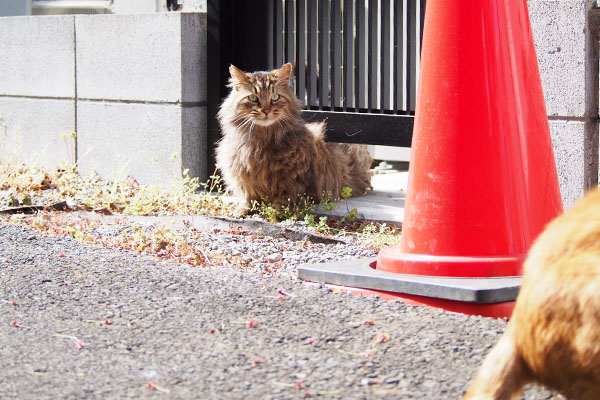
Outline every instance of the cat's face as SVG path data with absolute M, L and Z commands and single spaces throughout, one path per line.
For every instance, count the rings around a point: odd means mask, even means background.
M 249 126 L 257 125 L 267 127 L 277 122 L 281 125 L 287 119 L 290 107 L 295 106 L 295 98 L 289 87 L 289 83 L 292 66 L 288 63 L 281 68 L 268 72 L 245 73 L 234 66 L 230 66 L 232 94 L 237 99 L 237 110 L 239 117 L 238 121 Z

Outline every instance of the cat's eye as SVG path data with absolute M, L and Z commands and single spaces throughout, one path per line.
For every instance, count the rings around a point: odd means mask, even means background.
M 273 94 L 271 97 L 271 101 L 273 101 L 274 102 L 279 100 L 280 99 L 280 95 L 278 94 Z
M 248 99 L 252 102 L 256 102 L 258 101 L 258 97 L 255 95 L 254 94 L 250 94 L 248 97 Z

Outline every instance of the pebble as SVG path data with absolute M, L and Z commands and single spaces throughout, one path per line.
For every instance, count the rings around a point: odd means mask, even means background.
M 222 257 L 224 255 L 234 257 L 232 261 L 244 265 L 244 271 L 262 275 L 271 275 L 276 272 L 270 269 L 277 265 L 276 273 L 295 276 L 297 265 L 312 264 L 377 256 L 374 249 L 366 249 L 362 246 L 353 242 L 347 238 L 343 238 L 345 242 L 333 244 L 315 243 L 309 243 L 281 238 L 275 238 L 270 236 L 250 235 L 242 231 L 236 234 L 220 232 L 201 231 L 196 233 L 192 239 L 194 245 L 204 249 L 210 259 L 212 254 Z M 179 235 L 187 235 L 186 231 L 180 231 Z M 309 230 L 306 226 L 304 229 Z
M 268 262 L 273 263 L 280 261 L 281 261 L 282 257 L 281 254 L 277 253 L 275 253 L 268 255 L 266 258 Z

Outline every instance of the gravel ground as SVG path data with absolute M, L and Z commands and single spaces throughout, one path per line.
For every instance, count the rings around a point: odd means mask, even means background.
M 285 266 L 271 275 L 223 267 L 202 268 L 117 249 L 82 244 L 72 239 L 42 235 L 20 226 L 0 222 L 0 399 L 164 398 L 175 399 L 290 399 L 313 397 L 332 399 L 460 399 L 482 359 L 504 331 L 505 321 L 450 313 L 430 308 L 409 306 L 399 302 L 385 302 L 373 297 L 356 297 L 297 281 L 291 272 L 299 262 L 316 262 L 344 256 L 361 256 L 350 244 L 322 244 L 314 251 L 307 250 L 301 241 L 295 241 L 295 253 L 279 240 L 266 240 L 257 248 L 241 239 L 216 232 L 204 233 L 224 253 L 253 259 L 272 257 Z M 527 400 L 557 398 L 550 392 L 532 386 L 526 393 Z

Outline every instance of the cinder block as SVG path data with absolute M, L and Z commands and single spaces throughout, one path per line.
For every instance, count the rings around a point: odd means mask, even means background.
M 206 14 L 182 13 L 162 13 L 143 15 L 86 15 L 76 16 L 77 56 L 77 92 L 79 98 L 93 99 L 158 102 L 206 102 L 206 68 Z
M 548 115 L 555 116 L 582 117 L 585 113 L 585 34 L 587 10 L 593 2 L 589 0 L 528 0 L 528 6 Z
M 564 209 L 569 208 L 578 199 L 583 197 L 585 184 L 584 163 L 585 123 L 580 121 L 562 121 L 550 120 L 550 128 L 555 158 Z
M 0 95 L 34 96 L 47 97 L 73 97 L 75 92 L 74 75 L 75 71 L 74 44 L 74 16 L 48 16 L 40 17 L 24 16 L 22 17 L 0 17 Z
M 181 124 L 181 134 L 180 132 L 181 143 L 182 165 L 184 169 L 189 168 L 189 175 L 192 177 L 199 177 L 202 182 L 208 180 L 207 161 L 207 111 L 205 106 L 201 107 L 182 107 Z
M 182 102 L 207 102 L 207 22 L 205 13 L 181 13 L 181 41 L 182 45 L 181 52 L 181 70 Z
M 155 104 L 120 103 L 89 101 L 79 101 L 77 110 L 78 120 L 78 165 L 81 172 L 86 173 L 95 171 L 104 179 L 132 176 L 141 184 L 151 184 L 166 185 L 181 179 L 183 170 L 189 168 L 191 176 L 198 176 L 205 181 L 206 146 L 202 146 L 205 131 L 198 128 L 206 125 L 206 114 L 203 107 L 188 108 L 172 104 L 159 105 Z
M 72 165 L 75 159 L 75 139 L 69 135 L 74 129 L 74 100 L 68 100 L 9 98 L 0 97 L 0 158 L 6 162 L 24 163 L 44 168 L 63 167 L 67 165 Z

